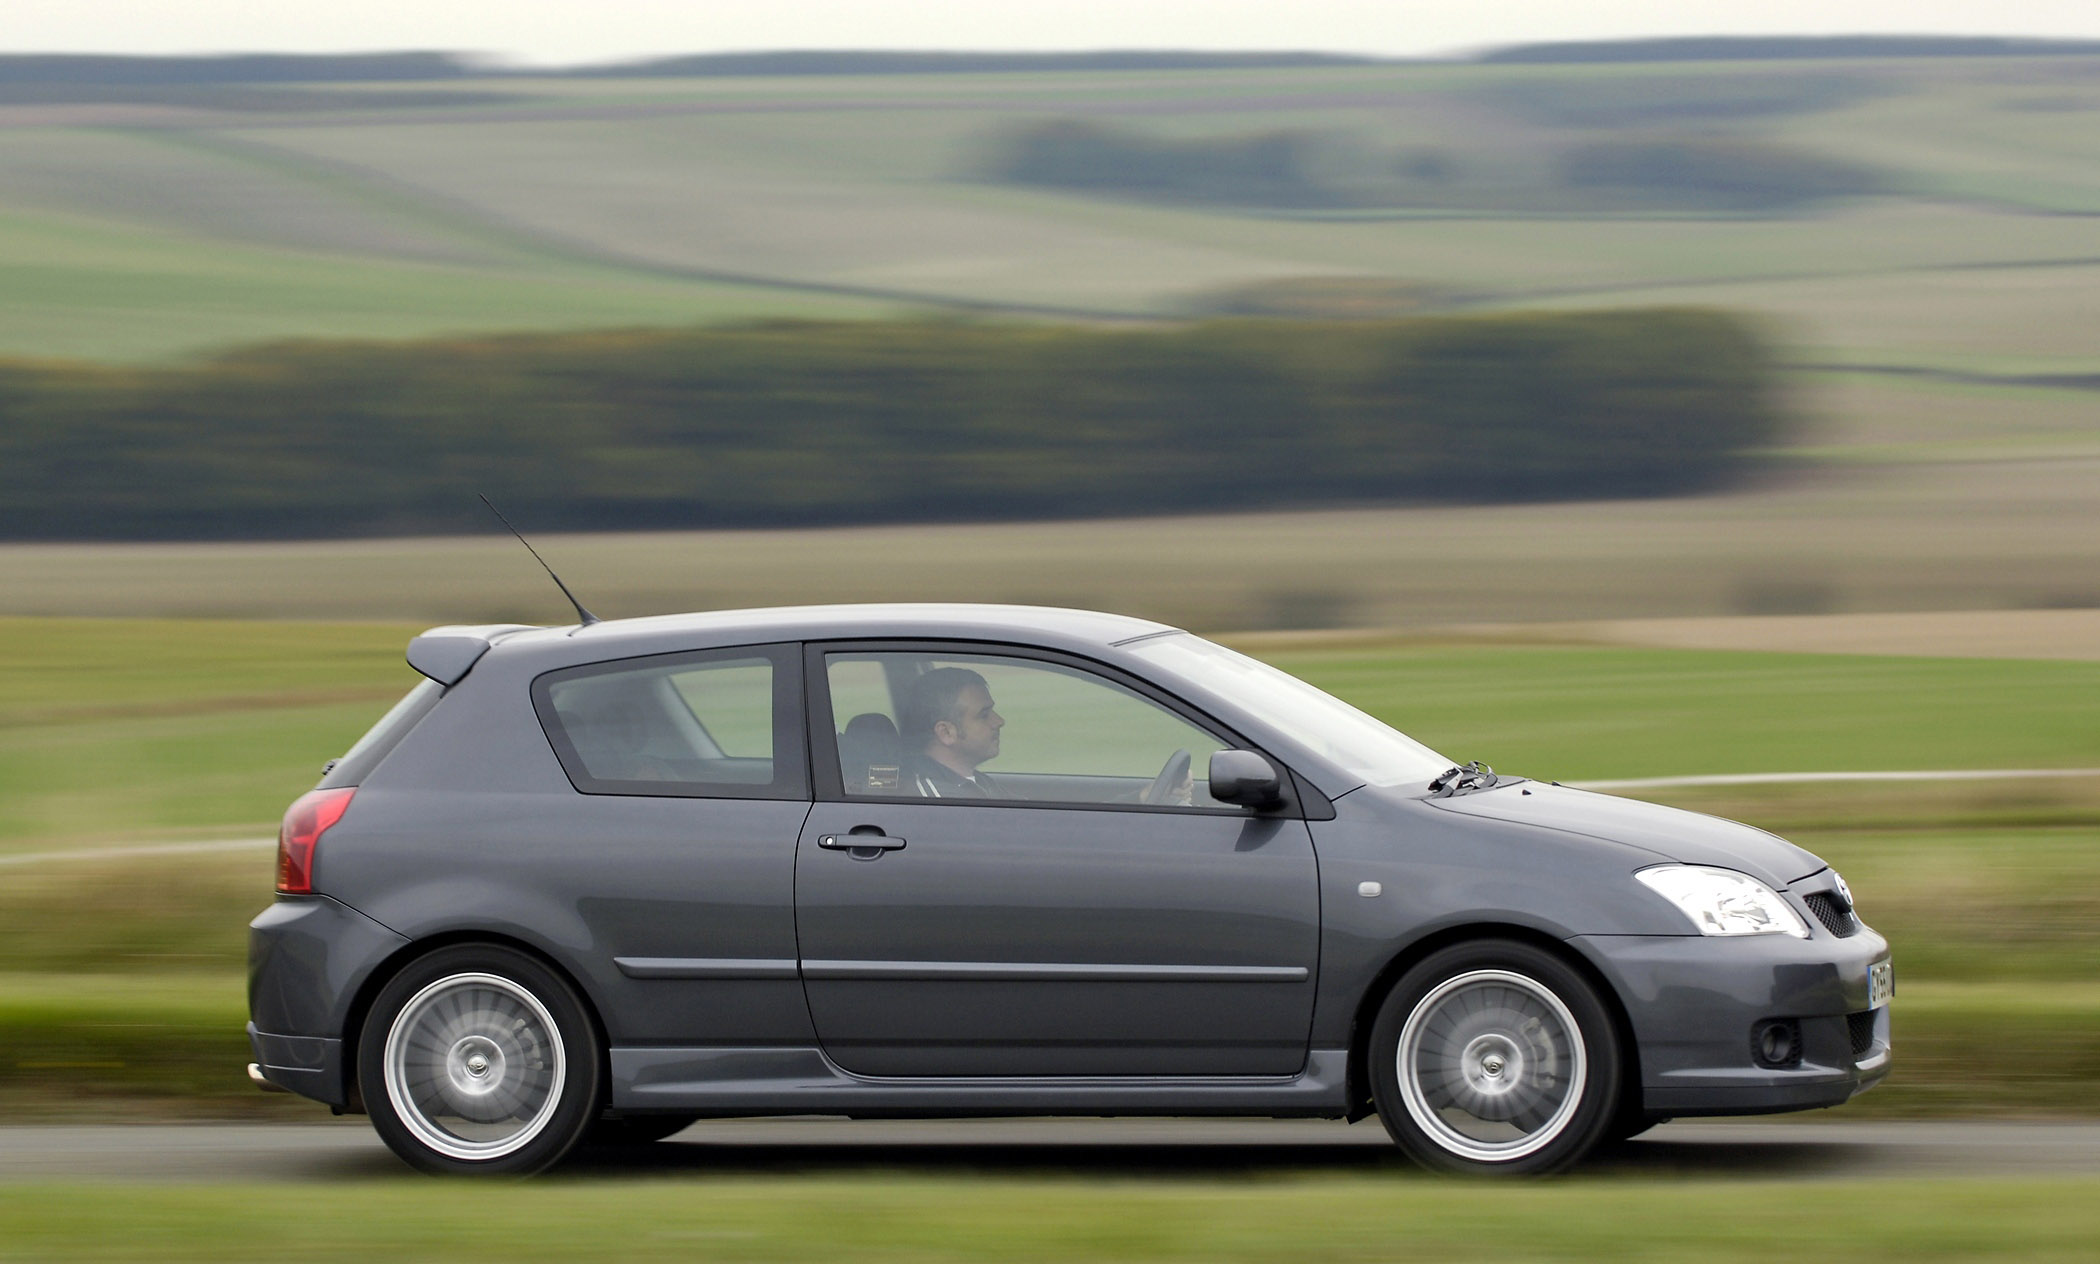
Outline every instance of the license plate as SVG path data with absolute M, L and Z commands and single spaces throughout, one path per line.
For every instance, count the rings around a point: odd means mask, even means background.
M 1868 1009 L 1874 1009 L 1888 1004 L 1894 992 L 1892 961 L 1882 961 L 1871 966 L 1869 976 L 1869 986 Z

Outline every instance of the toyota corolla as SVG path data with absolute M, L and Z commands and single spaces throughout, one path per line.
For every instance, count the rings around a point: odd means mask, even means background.
M 1890 954 L 1829 866 L 1768 832 L 1705 816 L 1458 765 L 1339 700 L 1259 661 L 1156 622 L 1073 610 L 955 605 L 737 611 L 547 627 L 447 627 L 412 640 L 407 660 L 425 678 L 289 810 L 280 837 L 276 901 L 251 924 L 250 1030 L 256 1082 L 361 1113 L 406 1162 L 429 1171 L 533 1172 L 591 1140 L 648 1141 L 702 1118 L 735 1116 L 1242 1115 L 1379 1119 L 1409 1156 L 1442 1171 L 1546 1172 L 1665 1118 L 1832 1107 L 1876 1083 L 1889 1069 Z

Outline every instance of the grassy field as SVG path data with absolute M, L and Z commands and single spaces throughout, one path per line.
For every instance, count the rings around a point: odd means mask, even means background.
M 2061 766 L 2100 766 L 2100 730 L 2089 701 L 2100 682 L 2100 664 L 1647 650 L 1553 646 L 1424 646 L 1396 652 L 1273 653 L 1278 665 L 1354 702 L 1455 759 L 1485 758 L 1512 771 L 1561 780 L 1807 770 Z
M 1960 59 L 1749 67 L 1394 66 L 1305 69 L 509 83 L 514 102 L 433 108 L 422 84 L 413 109 L 222 114 L 129 108 L 13 110 L 0 149 L 0 203 L 28 218 L 0 237 L 70 224 L 159 230 L 131 250 L 135 268 L 155 253 L 196 266 L 199 245 L 217 242 L 315 257 L 452 268 L 633 306 L 635 321 L 656 321 L 681 284 L 692 286 L 691 319 L 759 309 L 755 296 L 704 294 L 731 275 L 774 287 L 784 310 L 808 309 L 795 286 L 888 294 L 911 301 L 1163 315 L 1207 288 L 1291 275 L 1350 274 L 1433 283 L 1472 301 L 1503 302 L 1551 293 L 1686 287 L 1843 277 L 1827 299 L 1856 298 L 1862 278 L 1923 278 L 1954 264 L 2006 270 L 1993 284 L 2045 294 L 2091 263 L 2100 178 L 2082 59 Z M 1159 138 L 1203 138 L 1293 128 L 1361 149 L 1359 169 L 1388 149 L 1464 150 L 1467 177 L 1446 208 L 1425 214 L 1278 216 L 1227 206 L 1158 206 L 987 183 L 978 176 L 987 146 L 1012 124 L 1080 112 Z M 1843 80 L 1841 93 L 1798 93 L 1800 107 L 1735 113 L 1728 133 L 1892 171 L 1887 195 L 1806 216 L 1602 213 L 1547 202 L 1507 210 L 1509 188 L 1534 177 L 1545 153 L 1654 120 L 1579 108 L 1601 93 L 1710 106 L 1700 78 L 1784 93 Z M 98 342 L 24 322 L 9 331 L 22 349 L 107 357 L 177 352 L 253 336 L 217 321 Z M 522 302 L 506 316 L 448 308 L 440 292 L 382 268 L 367 283 L 401 285 L 395 333 L 486 321 L 513 328 L 570 323 L 552 302 Z M 2043 355 L 2091 357 L 2043 313 L 2029 313 Z M 81 290 L 77 311 L 122 310 L 123 289 Z M 1902 346 L 1870 335 L 1847 349 L 1896 355 Z
M 0 850 L 30 850 L 66 838 L 178 837 L 220 833 L 269 834 L 281 800 L 313 783 L 321 762 L 341 752 L 417 679 L 400 658 L 411 629 L 358 625 L 210 624 L 0 620 Z
M 883 315 L 900 309 L 896 303 L 786 294 L 775 287 L 709 283 L 578 264 L 508 272 L 459 260 L 373 257 L 302 250 L 266 241 L 204 238 L 167 226 L 16 209 L 0 203 L 0 345 L 10 356 L 129 359 L 144 351 L 192 350 L 290 337 L 400 337 L 457 330 L 686 324 L 762 317 Z
M 2063 1178 L 2026 1181 L 1915 1180 L 1794 1184 L 1699 1180 L 1582 1180 L 1495 1187 L 1381 1175 L 1287 1174 L 1262 1182 L 1212 1179 L 1113 1182 L 998 1177 L 961 1180 L 912 1177 L 568 1181 L 474 1188 L 405 1181 L 130 1189 L 114 1200 L 104 1186 L 55 1184 L 0 1187 L 0 1258 L 48 1260 L 448 1260 L 476 1253 L 523 1261 L 583 1259 L 764 1261 L 812 1258 L 861 1261 L 1039 1260 L 1344 1261 L 1370 1260 L 1763 1261 L 1798 1247 L 1804 1225 L 1839 1226 L 1849 1257 L 1865 1261 L 2087 1261 L 2100 1222 L 2100 1180 Z
M 2089 703 L 2100 683 L 2100 663 L 1740 653 L 1579 646 L 1423 646 L 1271 652 L 1279 664 L 1368 709 L 1455 759 L 1484 758 L 1510 771 L 1563 780 L 1805 770 L 2100 766 L 2100 730 Z M 271 833 L 281 809 L 418 678 L 399 659 L 413 626 L 109 620 L 0 619 L 0 853 L 178 835 L 228 837 Z
M 269 851 L 39 866 L 35 874 L 0 871 L 0 911 L 11 925 L 0 941 L 0 1044 L 0 1106 L 12 1121 L 115 1120 L 140 1117 L 320 1119 L 326 1113 L 302 1099 L 256 1094 L 240 1071 L 251 1055 L 242 1030 L 247 1016 L 243 969 L 246 921 L 268 903 Z M 1900 1071 L 1884 1086 L 1844 1107 L 1843 1118 L 1919 1118 L 1981 1115 L 2030 1118 L 2100 1117 L 2100 947 L 2093 930 L 2100 873 L 2090 824 L 2073 831 L 1942 831 L 1794 836 L 1838 865 L 1861 897 L 1865 916 L 1892 941 L 1900 981 L 1895 1016 Z M 2014 852 L 2007 869 L 1990 868 Z
M 183 839 L 268 838 L 280 811 L 415 679 L 398 657 L 411 628 L 401 625 L 0 619 L 0 1038 L 0 1106 L 13 1118 L 135 1115 L 307 1117 L 302 1104 L 256 1094 L 241 1080 L 245 922 L 269 900 L 269 848 L 132 858 L 93 855 L 107 845 Z M 1459 758 L 1484 758 L 1508 771 L 1564 780 L 1748 771 L 2100 765 L 2100 729 L 2091 716 L 2100 663 L 1404 642 L 1264 649 L 1263 654 Z M 1901 969 L 1901 1075 L 1847 1110 L 1864 1115 L 2100 1113 L 2100 786 L 2084 778 L 2045 783 L 1688 788 L 1656 794 L 1782 830 L 1847 873 L 1871 922 L 1891 938 Z M 8 855 L 80 852 L 76 857 L 9 865 Z

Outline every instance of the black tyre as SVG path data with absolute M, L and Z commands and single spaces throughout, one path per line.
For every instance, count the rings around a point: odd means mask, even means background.
M 1671 1117 L 1647 1112 L 1629 1112 L 1622 1109 L 1612 1128 L 1606 1134 L 1607 1141 L 1623 1143 L 1642 1136 L 1661 1124 L 1670 1122 Z
M 593 1123 L 584 1135 L 583 1144 L 590 1147 L 617 1148 L 645 1146 L 668 1138 L 684 1130 L 696 1121 L 697 1115 L 633 1115 L 614 1118 L 602 1118 Z
M 432 953 L 407 967 L 380 990 L 360 1038 L 357 1072 L 364 1100 L 378 1135 L 407 1163 L 429 1173 L 527 1174 L 545 1169 L 570 1152 L 601 1113 L 601 1055 L 584 1003 L 564 980 L 535 959 L 514 950 L 488 945 L 461 945 Z
M 1372 1091 L 1379 1116 L 1398 1144 L 1415 1160 L 1434 1170 L 1459 1173 L 1544 1173 L 1574 1164 L 1607 1137 L 1617 1116 L 1623 1057 L 1613 1023 L 1594 987 L 1577 971 L 1547 951 L 1512 941 L 1482 940 L 1441 949 L 1406 973 L 1389 993 L 1374 1024 L 1370 1045 Z

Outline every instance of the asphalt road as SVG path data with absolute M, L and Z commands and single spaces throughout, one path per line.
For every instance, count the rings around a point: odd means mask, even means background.
M 850 1175 L 874 1172 L 943 1176 L 983 1173 L 1176 1179 L 1281 1171 L 1412 1172 L 1374 1120 L 1352 1126 L 1322 1121 L 1146 1119 L 1122 1120 L 843 1121 L 830 1118 L 700 1122 L 668 1142 L 617 1154 L 586 1155 L 562 1170 L 573 1176 Z M 2100 1123 L 1861 1123 L 1821 1122 L 1690 1122 L 1665 1125 L 1593 1162 L 1586 1171 L 1632 1176 L 1821 1181 L 1906 1175 L 2019 1177 L 2061 1173 L 2100 1173 Z M 406 1172 L 361 1120 L 311 1124 L 0 1127 L 0 1183 L 78 1179 L 169 1182 L 316 1181 L 396 1175 Z

